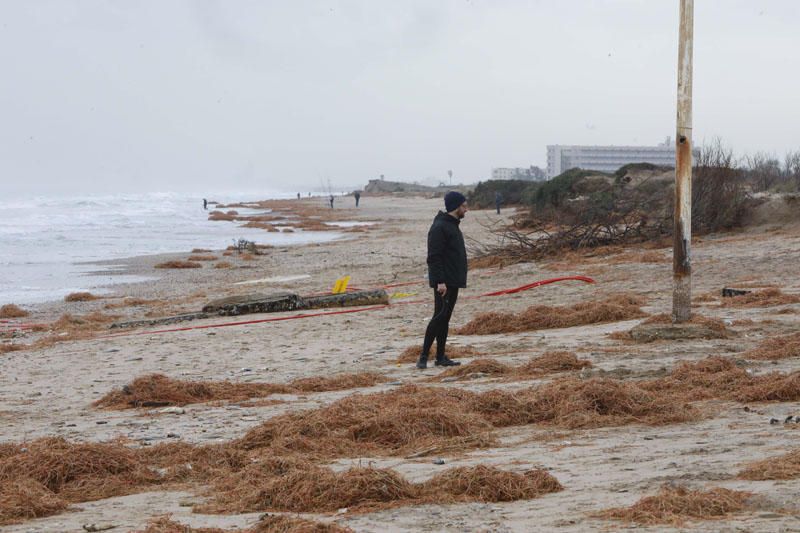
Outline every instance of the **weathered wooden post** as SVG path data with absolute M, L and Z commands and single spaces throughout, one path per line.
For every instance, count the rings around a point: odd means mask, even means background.
M 673 286 L 673 321 L 678 323 L 688 321 L 691 315 L 691 197 L 692 151 L 692 70 L 693 48 L 693 0 L 680 0 L 680 17 L 678 67 L 677 102 L 676 169 L 675 198 L 674 213 Z

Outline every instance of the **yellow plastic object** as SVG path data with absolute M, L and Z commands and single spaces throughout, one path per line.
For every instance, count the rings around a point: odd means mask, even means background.
M 337 279 L 334 285 L 332 290 L 332 294 L 340 294 L 345 293 L 351 277 L 350 275 Z
M 413 292 L 407 293 L 399 292 L 395 292 L 390 295 L 390 298 L 396 299 L 405 298 L 416 295 L 419 293 Z

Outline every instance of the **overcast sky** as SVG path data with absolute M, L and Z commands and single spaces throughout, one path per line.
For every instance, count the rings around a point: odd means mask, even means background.
M 655 144 L 674 134 L 678 19 L 678 0 L 432 0 L 270 1 L 208 0 L 182 1 L 0 0 L 0 194 L 80 192 L 286 190 L 319 189 L 321 182 L 356 186 L 383 173 L 389 179 L 445 178 L 448 168 L 454 170 L 455 181 L 485 179 L 493 166 L 546 166 L 546 144 Z M 696 0 L 695 11 L 694 143 L 718 136 L 739 152 L 761 150 L 781 154 L 800 145 L 800 0 Z

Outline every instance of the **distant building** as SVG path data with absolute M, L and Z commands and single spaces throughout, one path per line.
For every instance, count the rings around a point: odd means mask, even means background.
M 491 180 L 506 180 L 515 179 L 519 180 L 540 181 L 546 179 L 545 172 L 540 168 L 536 166 L 531 166 L 528 168 L 521 167 L 511 168 L 492 168 Z
M 614 172 L 624 165 L 632 163 L 649 163 L 661 166 L 675 167 L 675 147 L 668 136 L 664 143 L 656 146 L 589 146 L 567 145 L 547 145 L 547 179 L 552 178 L 572 168 L 577 168 L 607 172 Z M 694 150 L 694 156 L 697 157 L 698 151 Z

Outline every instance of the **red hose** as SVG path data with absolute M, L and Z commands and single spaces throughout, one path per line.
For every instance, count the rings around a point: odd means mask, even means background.
M 497 296 L 517 293 L 531 289 L 536 287 L 561 281 L 572 280 L 583 281 L 587 283 L 595 283 L 594 279 L 584 276 L 568 276 L 566 277 L 561 277 L 537 281 L 529 284 L 514 288 L 481 294 L 477 297 L 482 297 Z
M 471 296 L 466 296 L 462 299 L 474 299 L 512 294 L 521 292 L 544 285 L 562 281 L 574 280 L 581 281 L 588 283 L 595 283 L 594 279 L 584 276 L 567 276 L 537 281 L 524 285 L 518 287 Z M 395 302 L 391 305 L 399 305 L 420 303 L 424 303 L 428 300 L 408 300 L 410 301 Z

